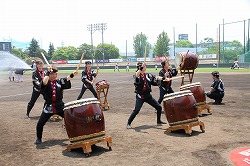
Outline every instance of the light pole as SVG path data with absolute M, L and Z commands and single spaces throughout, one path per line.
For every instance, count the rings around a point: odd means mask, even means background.
M 173 27 L 173 44 L 174 54 L 174 58 L 176 56 L 175 53 L 175 27 Z
M 97 30 L 95 28 L 94 30 L 94 25 L 92 24 L 88 25 L 87 26 L 87 30 L 91 32 L 91 45 L 92 49 L 91 47 L 92 59 L 92 64 L 93 62 L 94 55 L 93 46 L 93 38 L 92 34 Z
M 87 26 L 88 31 L 92 32 L 91 33 L 91 38 L 92 52 L 92 56 L 94 56 L 93 53 L 93 43 L 92 34 L 97 30 L 101 31 L 102 35 L 102 47 L 103 63 L 103 67 L 104 65 L 104 39 L 103 34 L 104 32 L 107 28 L 107 23 L 98 23 L 96 24 L 91 24 Z

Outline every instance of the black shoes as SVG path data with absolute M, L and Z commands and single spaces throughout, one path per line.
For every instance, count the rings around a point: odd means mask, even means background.
M 160 121 L 159 122 L 158 120 L 157 125 L 159 125 L 159 126 L 163 124 L 167 124 L 167 123 Z
M 225 105 L 223 103 L 219 102 L 213 102 L 212 105 Z
M 42 143 L 41 139 L 37 138 L 37 141 L 36 139 L 35 144 L 39 145 L 40 144 Z

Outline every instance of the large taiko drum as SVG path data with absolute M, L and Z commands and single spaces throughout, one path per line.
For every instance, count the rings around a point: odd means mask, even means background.
M 188 52 L 182 52 L 178 54 L 177 54 L 175 58 L 176 66 L 176 67 L 180 66 L 180 69 L 183 70 L 193 70 L 197 68 L 198 64 L 198 55 L 194 53 Z
M 87 99 L 83 99 L 70 102 L 65 104 L 64 111 L 64 116 L 65 126 L 70 142 L 73 143 L 84 141 L 101 137 L 105 135 L 105 129 L 104 116 L 102 111 L 100 108 L 99 104 L 100 102 L 95 98 L 85 98 Z
M 198 111 L 196 101 L 194 97 L 192 92 L 189 90 L 184 90 L 186 91 L 177 92 L 168 94 L 164 96 L 163 103 L 164 111 L 168 122 L 170 126 L 175 126 L 188 124 L 198 122 Z
M 199 105 L 206 104 L 206 100 L 205 91 L 200 82 L 195 82 L 195 83 L 184 85 L 180 87 L 180 91 L 189 90 L 192 92 L 196 100 L 198 106 Z

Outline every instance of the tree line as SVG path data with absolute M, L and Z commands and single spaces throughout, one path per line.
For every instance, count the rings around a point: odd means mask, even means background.
M 79 47 L 70 46 L 60 47 L 54 48 L 53 43 L 50 43 L 47 51 L 41 48 L 40 47 L 36 39 L 32 38 L 32 39 L 28 48 L 24 50 L 13 47 L 12 50 L 13 54 L 14 54 L 27 62 L 31 62 L 31 60 L 39 58 L 42 59 L 41 51 L 46 57 L 49 61 L 56 60 L 79 60 L 83 52 L 85 52 L 84 59 L 103 59 L 103 49 L 104 51 L 104 59 L 116 59 L 121 58 L 119 50 L 115 45 L 106 43 L 95 46 L 90 45 L 85 43 L 80 45 Z M 150 44 L 146 35 L 142 33 L 142 32 L 133 37 L 133 47 L 135 54 L 136 58 L 144 57 L 144 53 L 148 57 L 150 50 L 153 50 L 153 56 L 169 56 L 170 44 L 170 39 L 165 31 L 164 31 L 157 36 L 157 39 L 154 45 Z M 243 54 L 244 50 L 242 45 L 239 41 L 235 40 L 224 44 L 224 49 L 220 48 L 222 53 L 224 54 L 223 58 L 224 62 L 237 59 L 239 55 Z M 206 48 L 208 49 L 197 53 L 200 54 L 218 54 L 218 43 L 214 42 L 212 38 L 207 37 L 199 43 L 199 47 Z M 175 43 L 175 47 L 186 48 L 193 48 L 196 46 L 188 40 L 180 40 Z

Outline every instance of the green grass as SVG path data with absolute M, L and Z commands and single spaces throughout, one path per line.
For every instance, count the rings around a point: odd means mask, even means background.
M 211 72 L 216 70 L 220 72 L 250 72 L 250 69 L 240 68 L 238 71 L 238 69 L 222 68 L 218 68 L 214 67 L 216 68 L 199 68 L 195 69 L 196 74 L 198 72 Z M 100 69 L 99 72 L 102 73 L 100 72 L 107 73 L 114 73 L 114 71 L 114 69 Z M 157 69 L 159 70 L 155 70 L 154 68 L 147 68 L 147 72 L 151 73 L 152 72 L 159 72 L 160 70 L 160 68 Z M 133 73 L 135 72 L 135 69 L 130 69 L 130 72 Z M 126 70 L 124 69 L 120 69 L 120 72 L 126 72 Z M 119 72 L 117 71 L 115 71 L 115 72 Z
M 215 68 L 199 68 L 195 69 L 196 74 L 197 73 L 202 72 L 208 72 L 208 73 L 216 70 L 220 72 L 250 72 L 250 69 L 242 68 L 241 68 L 238 70 L 239 69 L 222 68 L 218 68 L 214 67 Z M 114 73 L 114 69 L 101 69 L 100 68 L 99 73 Z M 159 67 L 158 70 L 153 69 L 155 68 L 147 68 L 147 72 L 152 73 L 157 73 L 161 70 L 160 69 Z M 73 72 L 73 70 L 59 70 L 59 73 L 66 74 L 68 73 L 69 74 Z M 8 71 L 2 71 L 1 70 L 0 75 L 4 74 L 8 74 Z M 135 68 L 131 68 L 133 69 L 130 69 L 129 73 L 133 73 L 135 72 Z M 30 74 L 34 71 L 25 71 L 25 74 Z M 125 73 L 126 71 L 126 69 L 120 69 L 120 72 Z M 81 74 L 82 70 L 79 70 L 79 74 Z M 119 71 L 115 71 L 116 73 Z

